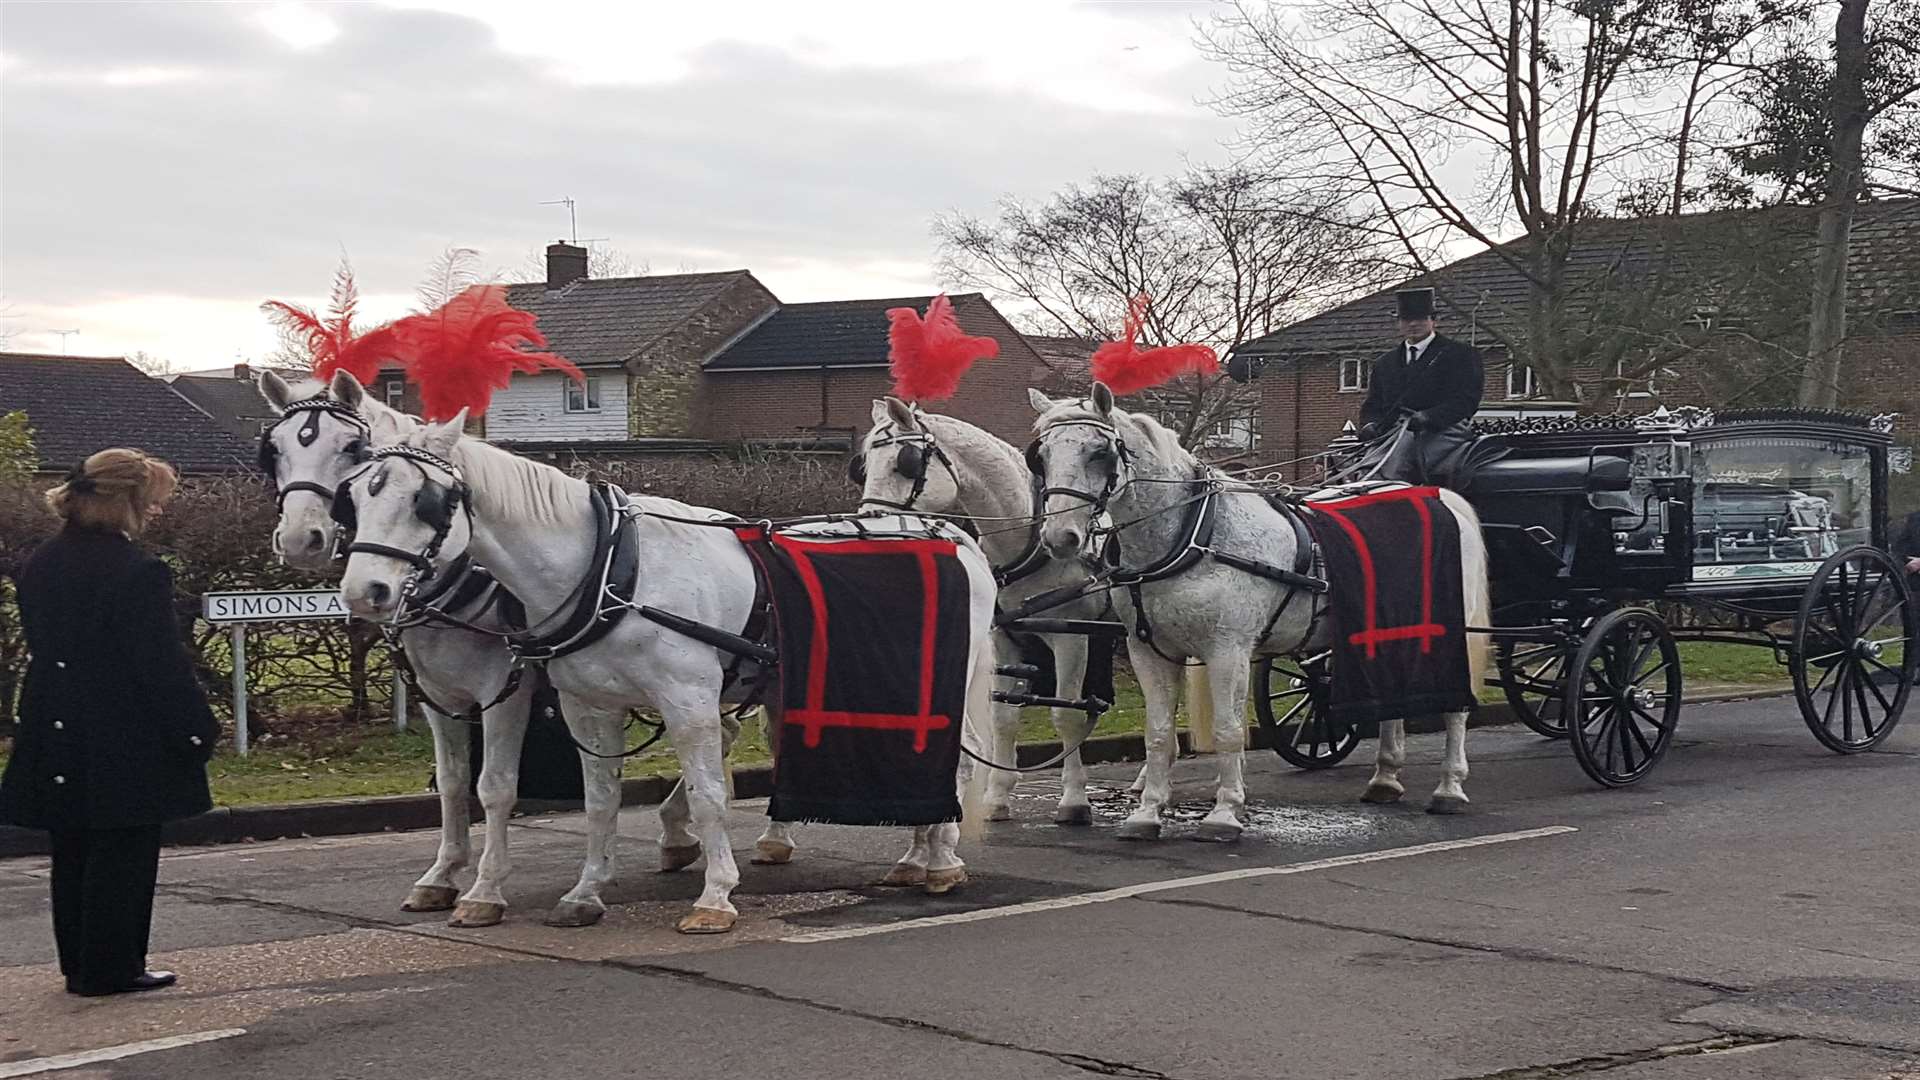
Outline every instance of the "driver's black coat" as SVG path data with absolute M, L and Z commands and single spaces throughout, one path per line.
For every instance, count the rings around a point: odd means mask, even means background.
M 1361 409 L 1361 423 L 1383 429 L 1393 423 L 1402 410 L 1425 413 L 1427 430 L 1438 430 L 1469 419 L 1480 407 L 1484 390 L 1484 361 L 1479 351 L 1469 344 L 1437 335 L 1409 370 L 1404 342 L 1397 344 L 1374 362 L 1369 393 Z

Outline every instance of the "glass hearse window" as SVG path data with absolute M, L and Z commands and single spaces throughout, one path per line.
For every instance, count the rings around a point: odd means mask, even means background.
M 1814 438 L 1757 436 L 1695 441 L 1693 453 L 1695 553 L 1695 579 L 1812 573 L 1828 554 L 1871 539 L 1871 456 L 1866 447 Z

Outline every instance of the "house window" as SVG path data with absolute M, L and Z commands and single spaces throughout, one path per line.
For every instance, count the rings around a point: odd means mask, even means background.
M 1536 391 L 1534 369 L 1526 365 L 1508 365 L 1506 373 L 1506 398 L 1511 399 L 1522 399 L 1534 397 Z
M 1340 360 L 1340 377 L 1339 388 L 1340 392 L 1364 392 L 1370 388 L 1370 366 L 1366 360 L 1349 358 Z
M 583 384 L 569 379 L 564 381 L 565 393 L 565 412 L 570 413 L 587 413 L 601 411 L 600 377 L 587 375 Z
M 1637 376 L 1629 374 L 1632 369 L 1628 363 L 1625 356 L 1616 359 L 1615 376 L 1619 383 L 1619 394 L 1624 397 L 1633 398 L 1657 397 L 1656 379 L 1659 375 L 1667 373 L 1667 369 L 1657 368 Z
M 403 379 L 388 379 L 383 383 L 384 401 L 388 407 L 397 411 L 404 411 L 405 401 L 405 384 Z

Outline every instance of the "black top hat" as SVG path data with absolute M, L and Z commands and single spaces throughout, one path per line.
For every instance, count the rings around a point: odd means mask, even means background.
M 1398 319 L 1429 319 L 1435 317 L 1434 289 L 1429 287 L 1400 290 L 1396 291 L 1397 315 Z

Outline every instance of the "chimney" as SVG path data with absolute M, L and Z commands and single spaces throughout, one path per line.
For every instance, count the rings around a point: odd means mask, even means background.
M 546 248 L 547 287 L 550 291 L 564 288 L 574 282 L 588 277 L 588 252 L 585 248 L 557 240 Z
M 236 381 L 249 382 L 252 380 L 250 365 L 244 362 L 239 362 L 234 365 L 233 372 L 233 377 Z

